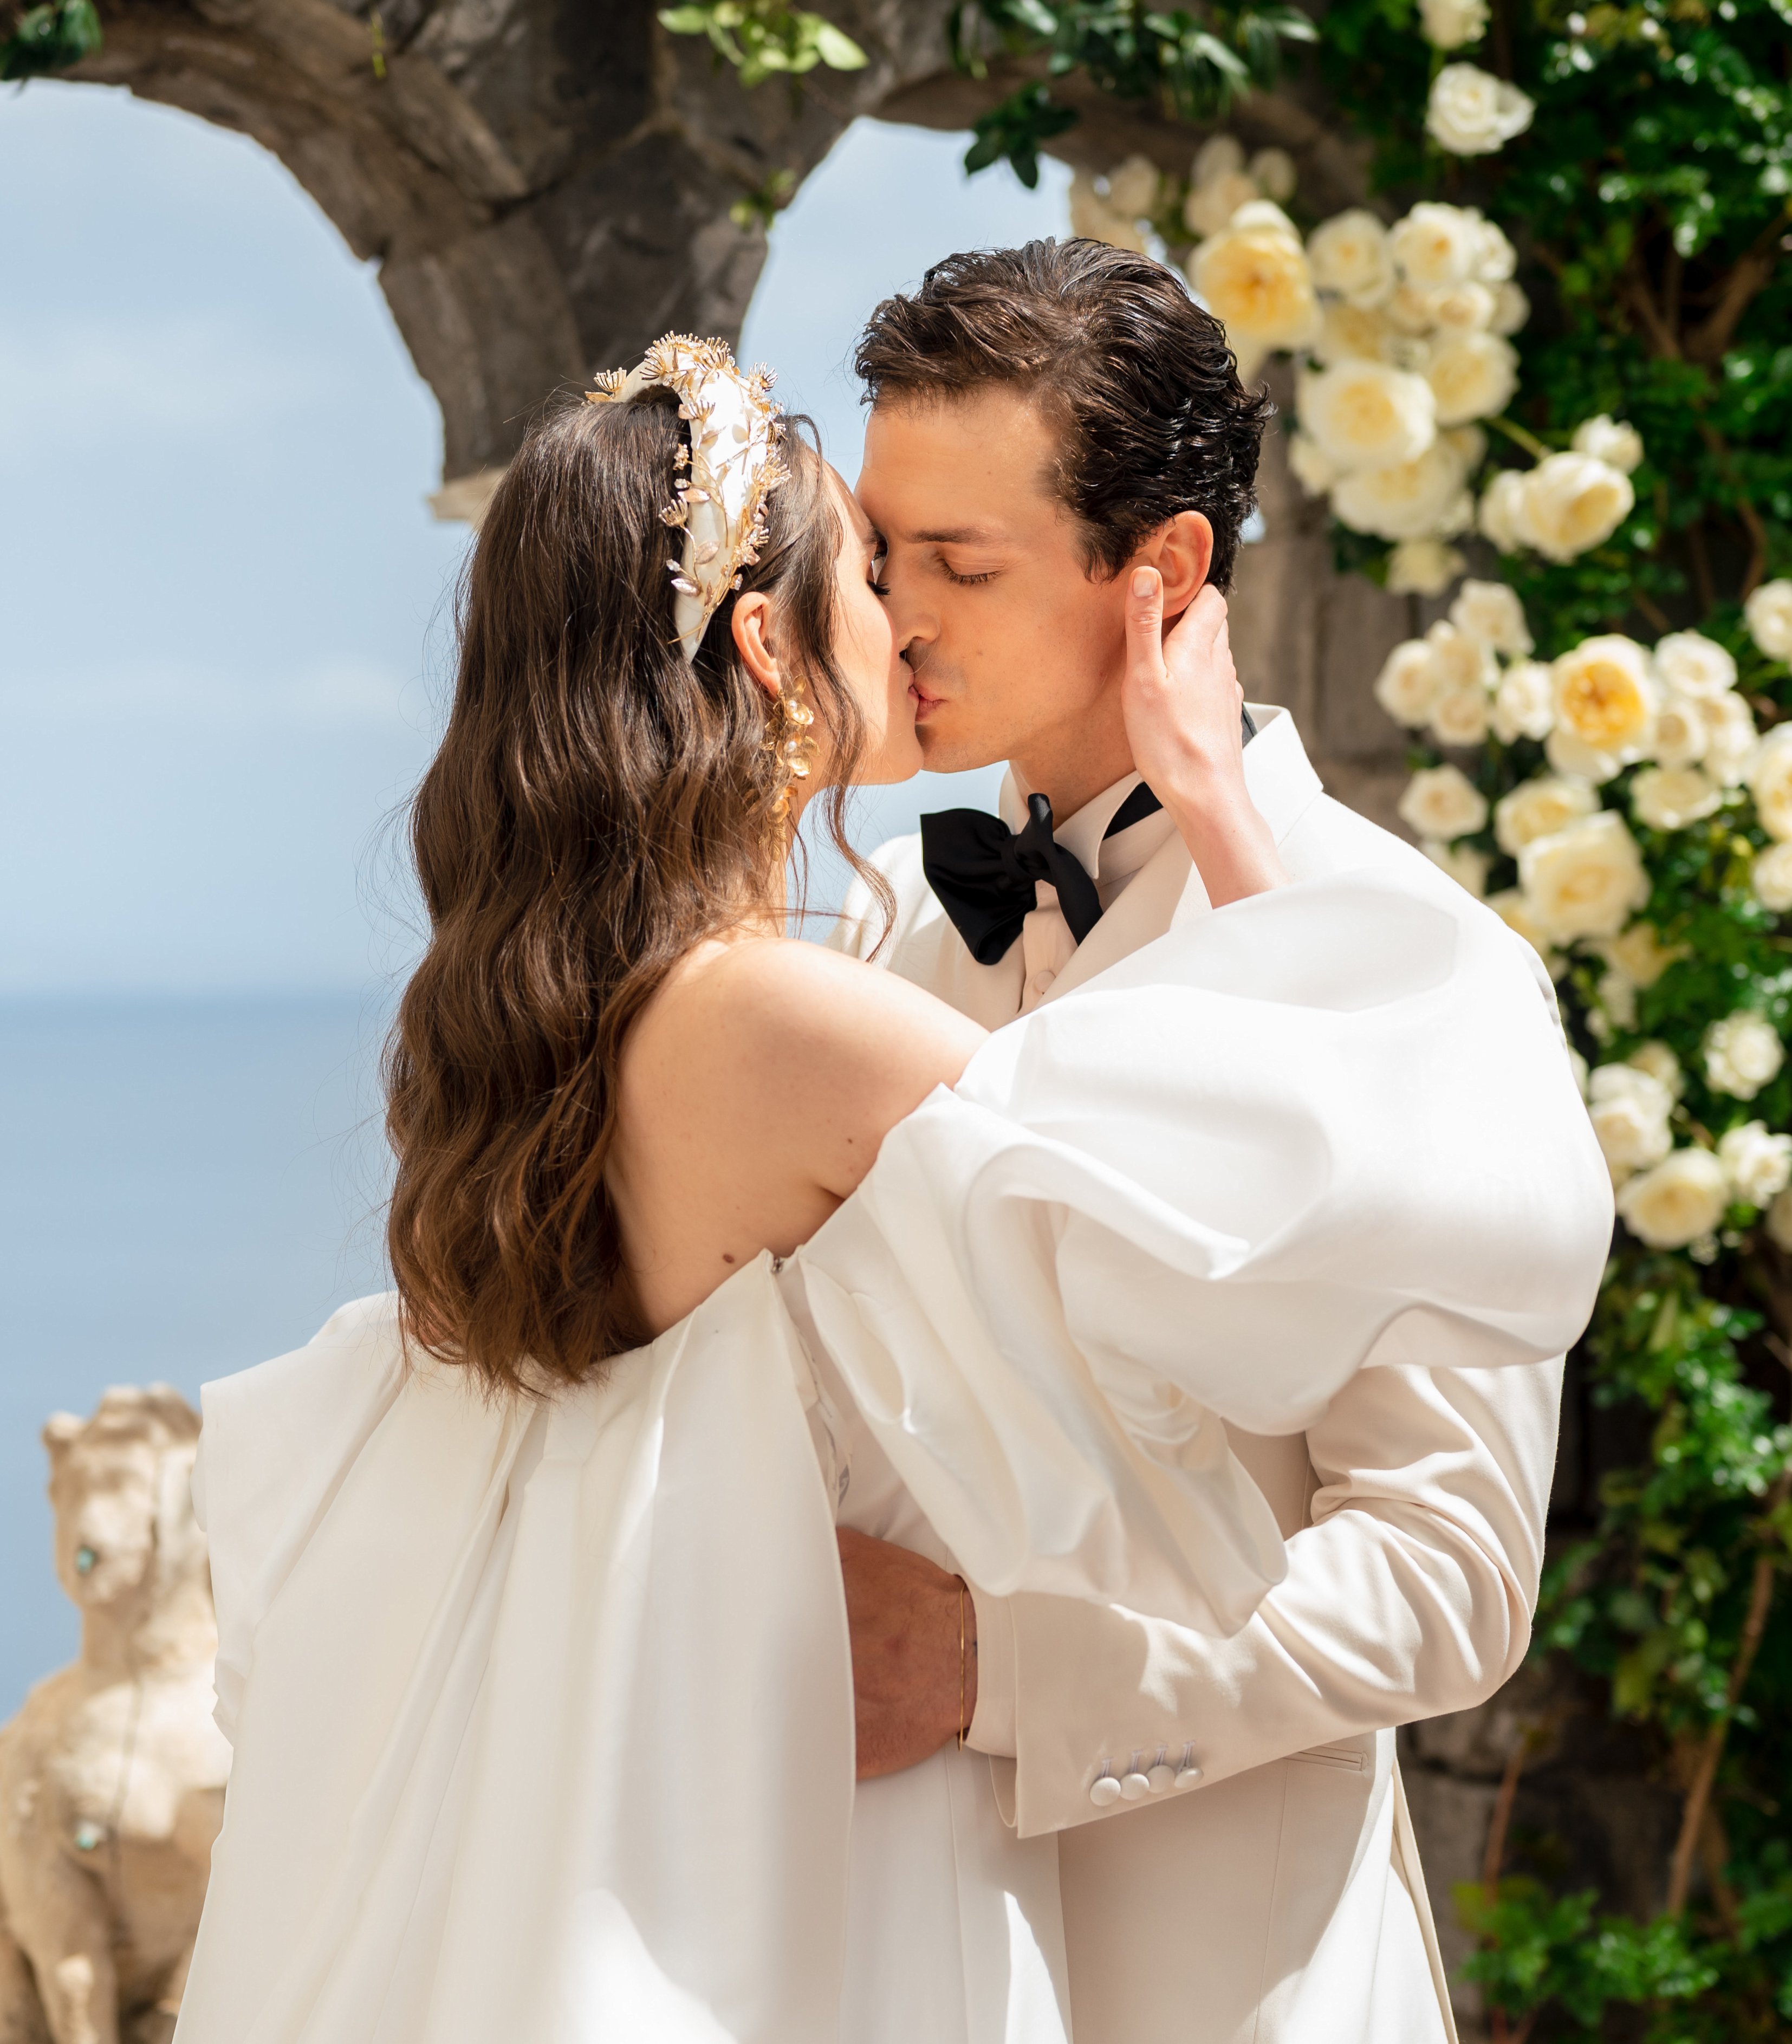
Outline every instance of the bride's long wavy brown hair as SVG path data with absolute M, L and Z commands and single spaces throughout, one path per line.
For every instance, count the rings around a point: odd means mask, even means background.
M 673 491 L 681 426 L 675 397 L 652 390 L 625 405 L 572 404 L 531 432 L 493 498 L 458 594 L 459 667 L 447 730 L 412 803 L 409 832 L 431 929 L 427 952 L 404 993 L 385 1057 L 388 1132 L 398 1160 L 387 1235 L 406 1339 L 464 1364 L 492 1389 L 537 1389 L 589 1380 L 611 1356 L 644 1339 L 604 1173 L 616 1123 L 619 1064 L 630 1027 L 679 957 L 780 892 L 787 833 L 777 810 L 776 713 L 734 650 L 731 595 L 712 621 L 693 666 L 679 651 L 667 564 L 682 540 L 660 518 Z M 844 801 L 864 740 L 857 704 L 834 663 L 835 578 L 842 528 L 817 450 L 790 421 L 784 452 L 791 477 L 770 498 L 767 541 L 744 584 L 770 597 L 791 668 L 808 683 L 831 783 L 815 806 L 835 848 L 887 902 L 887 893 L 846 843 Z

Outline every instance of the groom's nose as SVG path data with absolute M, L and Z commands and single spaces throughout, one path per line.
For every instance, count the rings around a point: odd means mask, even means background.
M 926 656 L 926 649 L 938 636 L 938 617 L 932 605 L 926 601 L 923 581 L 912 566 L 905 570 L 902 563 L 893 559 L 886 563 L 884 605 L 894 638 L 911 667 L 918 667 Z

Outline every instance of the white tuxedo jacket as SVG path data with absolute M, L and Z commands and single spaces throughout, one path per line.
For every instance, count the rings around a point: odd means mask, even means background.
M 1479 1704 L 1512 1674 L 1525 1650 L 1541 1570 L 1560 1386 L 1560 1362 L 1498 1370 L 1451 1369 L 1446 1366 L 1360 1373 L 1303 1436 L 1258 1437 L 1229 1427 L 1233 1450 L 1263 1492 L 1288 1540 L 1288 1573 L 1239 1634 L 1219 1640 L 1127 1612 L 1056 1597 L 976 1596 L 980 1692 L 969 1742 L 991 1754 L 1005 1809 L 1023 1835 L 1057 1831 L 1077 2044 L 1433 2044 L 1456 2035 L 1434 1931 L 1395 1760 L 1393 1726 Z M 1022 939 L 996 966 L 977 964 L 923 877 L 918 837 L 894 840 L 877 855 L 898 897 L 897 923 L 877 960 L 992 1028 L 1067 990 L 1210 906 L 1185 847 L 1161 813 L 1102 843 L 1133 775 L 1058 830 L 1096 878 L 1107 912 L 1076 948 L 1046 886 Z M 1418 860 L 1423 855 L 1326 796 L 1284 709 L 1253 706 L 1260 734 L 1244 755 L 1247 782 L 1294 878 Z M 1200 1769 L 1196 1785 L 1115 1801 L 1102 1781 L 1168 1761 Z M 881 927 L 864 892 L 854 891 L 839 932 L 840 947 L 870 956 Z M 1012 779 L 1003 792 L 1008 821 L 1021 820 Z

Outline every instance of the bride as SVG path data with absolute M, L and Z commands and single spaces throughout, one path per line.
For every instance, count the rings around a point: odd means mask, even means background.
M 305 1349 L 208 1388 L 196 1496 L 210 1540 L 220 1628 L 218 1716 L 236 1750 L 226 1817 L 177 2035 L 180 2044 L 1055 2044 L 1069 2035 L 1053 1839 L 1016 1837 L 989 1762 L 950 1744 L 919 1768 L 854 1787 L 851 1672 L 834 1543 L 837 1526 L 894 1539 L 984 1585 L 1096 1597 L 1225 1633 L 1241 1627 L 1284 1566 L 1276 1527 L 1213 1420 L 1291 1431 L 1357 1366 L 1400 1359 L 1400 1316 L 1449 1316 L 1492 1365 L 1556 1354 L 1583 1320 L 1603 1246 L 1586 1243 L 1591 1136 L 1547 1145 L 1475 1103 L 1489 1047 L 1556 1112 L 1573 1090 L 1560 1047 L 1495 920 L 1444 882 L 1422 900 L 1376 876 L 1285 888 L 1269 835 L 1242 793 L 1237 684 L 1177 682 L 1159 656 L 1151 542 L 1134 565 L 1128 734 L 1219 906 L 1145 985 L 1122 967 L 993 1037 L 901 980 L 786 936 L 786 862 L 806 803 L 875 891 L 842 834 L 847 790 L 919 770 L 909 681 L 878 597 L 879 541 L 840 480 L 719 345 L 672 337 L 530 435 L 493 502 L 467 575 L 453 711 L 412 818 L 431 943 L 404 997 L 388 1054 L 394 1295 L 346 1307 Z M 1465 970 L 1486 978 L 1479 1035 L 1426 1032 L 1429 991 Z M 1479 1143 L 1486 1193 L 1438 1189 L 1452 1137 Z M 1417 1156 L 1362 1134 L 1376 1111 L 1429 1116 Z

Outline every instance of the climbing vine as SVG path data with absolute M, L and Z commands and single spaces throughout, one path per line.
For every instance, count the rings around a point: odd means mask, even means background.
M 1374 143 L 1371 203 L 1327 222 L 1303 213 L 1288 159 L 1211 137 L 1180 180 L 1135 156 L 1072 192 L 1077 231 L 1162 252 L 1222 317 L 1246 370 L 1276 351 L 1297 362 L 1295 473 L 1330 505 L 1339 566 L 1449 608 L 1387 662 L 1376 694 L 1414 741 L 1403 814 L 1435 859 L 1536 947 L 1556 982 L 1621 1216 L 1586 1357 L 1594 1402 L 1612 1437 L 1636 1444 L 1601 1480 L 1593 1529 L 1550 1558 L 1533 1653 L 1571 1668 L 1648 1740 L 1680 1814 L 1650 1913 L 1627 1917 L 1560 1877 L 1559 1847 L 1506 1838 L 1525 1746 L 1509 1766 L 1485 1879 L 1458 1895 L 1495 2037 L 1733 2040 L 1792 2034 L 1792 1622 L 1781 1589 L 1792 1551 L 1792 0 L 1336 0 L 1320 19 L 1317 63 L 1343 114 Z M 1218 114 L 1242 79 L 1209 78 L 1202 105 L 1085 62 L 1088 78 L 1159 113 Z M 1121 10 L 1099 6 L 1053 10 L 1053 71 Z M 1001 109 L 1011 153 L 1025 125 Z

